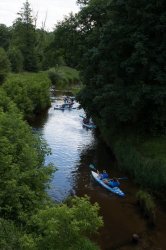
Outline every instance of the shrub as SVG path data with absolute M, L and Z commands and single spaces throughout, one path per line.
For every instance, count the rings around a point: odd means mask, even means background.
M 23 56 L 21 52 L 18 48 L 13 48 L 15 47 L 11 48 L 10 48 L 8 52 L 8 56 L 11 64 L 11 68 L 13 72 L 21 72 L 23 69 Z
M 50 79 L 53 85 L 56 85 L 60 80 L 62 78 L 59 72 L 54 68 L 50 69 L 48 72 L 48 76 Z
M 156 207 L 152 197 L 150 194 L 142 190 L 141 190 L 139 191 L 138 191 L 136 195 L 137 201 L 144 214 L 144 216 L 148 217 L 149 221 L 151 224 L 155 224 L 156 214 Z
M 10 63 L 6 53 L 4 49 L 2 48 L 0 48 L 0 83 L 4 83 L 3 82 L 5 79 L 10 69 Z

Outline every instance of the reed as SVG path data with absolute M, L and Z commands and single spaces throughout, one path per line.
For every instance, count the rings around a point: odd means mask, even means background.
M 72 68 L 65 66 L 61 66 L 59 67 L 52 68 L 48 71 L 48 75 L 53 85 L 59 89 L 69 88 L 73 86 L 74 85 L 78 85 L 78 84 L 80 80 L 79 73 L 80 72 Z
M 147 188 L 158 195 L 165 193 L 166 183 L 166 142 L 165 137 L 157 137 L 146 138 L 139 135 L 134 134 L 132 130 L 124 130 L 117 131 L 113 124 L 109 127 L 102 124 L 102 120 L 96 119 L 95 122 L 100 129 L 102 136 L 107 144 L 112 150 L 118 163 L 118 167 L 124 171 L 124 172 L 128 172 L 131 177 L 143 188 Z
M 151 195 L 145 191 L 141 190 L 139 191 L 138 191 L 136 195 L 137 201 L 138 204 L 143 212 L 144 216 L 148 218 L 149 222 L 151 225 L 155 225 L 156 219 L 156 206 L 153 199 Z

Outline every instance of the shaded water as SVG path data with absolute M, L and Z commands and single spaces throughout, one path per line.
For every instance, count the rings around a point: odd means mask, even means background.
M 87 194 L 90 198 L 92 202 L 98 202 L 100 206 L 100 213 L 103 217 L 104 222 L 104 226 L 100 231 L 99 235 L 94 240 L 99 244 L 101 249 L 166 249 L 166 244 L 164 236 L 165 231 L 165 224 L 162 220 L 166 219 L 164 212 L 160 211 L 159 217 L 160 221 L 157 230 L 152 230 L 148 228 L 147 223 L 139 212 L 135 204 L 135 194 L 137 191 L 137 187 L 132 184 L 130 179 L 121 181 L 121 188 L 126 194 L 126 198 L 121 198 L 116 196 L 97 185 L 91 177 L 89 166 L 90 163 L 95 163 L 98 169 L 101 170 L 106 169 L 111 176 L 121 177 L 125 174 L 117 170 L 113 155 L 96 133 L 95 131 L 86 129 L 82 125 L 82 120 L 79 115 L 84 114 L 84 111 L 79 109 L 60 111 L 62 110 L 54 110 L 55 105 L 63 103 L 63 97 L 59 96 L 52 100 L 52 105 L 48 112 L 37 118 L 37 119 L 32 126 L 40 131 L 42 135 L 46 140 L 52 151 L 52 155 L 46 157 L 46 163 L 52 163 L 57 167 L 57 171 L 55 173 L 51 182 L 51 188 L 47 191 L 54 201 L 61 202 L 72 193 L 81 196 Z M 138 233 L 142 238 L 138 248 L 131 243 L 132 233 Z

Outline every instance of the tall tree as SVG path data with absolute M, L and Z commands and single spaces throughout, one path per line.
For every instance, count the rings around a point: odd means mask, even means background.
M 87 14 L 92 22 L 91 31 L 86 33 L 87 52 L 83 55 L 84 80 L 86 87 L 80 95 L 80 99 L 83 105 L 87 106 L 89 111 L 95 113 L 102 118 L 105 124 L 113 126 L 113 123 L 121 127 L 134 127 L 143 131 L 155 133 L 164 133 L 166 126 L 166 116 L 164 111 L 166 107 L 166 94 L 165 90 L 166 72 L 164 63 L 166 59 L 165 13 L 165 1 L 156 2 L 155 0 L 150 3 L 140 0 L 136 2 L 130 1 L 125 1 L 109 0 L 105 1 L 91 0 L 88 5 L 82 8 L 80 14 L 86 28 Z M 101 15 L 102 19 L 98 19 Z
M 7 54 L 8 54 L 9 59 L 11 64 L 11 69 L 12 71 L 18 73 L 16 72 L 21 72 L 23 69 L 23 56 L 21 52 L 18 48 L 14 47 L 10 47 Z
M 9 28 L 5 25 L 4 24 L 0 24 L 0 47 L 2 47 L 6 50 L 8 49 L 10 42 L 11 36 L 11 32 L 10 28 Z
M 23 5 L 20 12 L 18 12 L 18 17 L 15 22 L 13 26 L 13 42 L 14 46 L 19 48 L 21 51 L 24 58 L 24 70 L 29 71 L 37 71 L 38 69 L 38 59 L 36 50 L 37 40 L 37 36 L 35 30 L 34 20 L 32 16 L 32 10 L 28 1 L 29 0 L 26 0 L 26 1 Z
M 10 62 L 4 49 L 0 47 L 0 84 L 3 83 L 3 82 L 5 79 L 10 69 Z

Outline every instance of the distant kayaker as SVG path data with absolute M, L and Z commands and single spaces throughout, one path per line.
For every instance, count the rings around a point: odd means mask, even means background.
M 98 170 L 97 172 L 101 180 L 102 178 L 102 180 L 105 179 L 109 178 L 109 176 L 107 172 L 105 171 L 107 170 L 103 170 L 103 172 L 101 174 Z
M 88 124 L 89 124 L 89 118 L 85 117 L 83 119 L 83 123 Z

